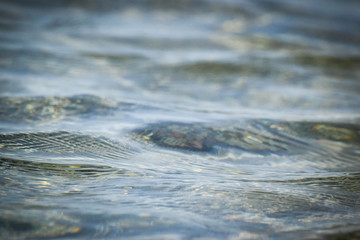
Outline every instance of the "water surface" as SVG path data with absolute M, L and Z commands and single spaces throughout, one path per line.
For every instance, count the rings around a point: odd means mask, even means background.
M 360 231 L 360 81 L 360 31 L 359 2 L 354 0 L 287 1 L 269 0 L 204 0 L 168 2 L 159 0 L 119 1 L 81 1 L 61 0 L 49 1 L 21 0 L 0 2 L 0 237 L 6 239 L 243 239 L 357 239 Z

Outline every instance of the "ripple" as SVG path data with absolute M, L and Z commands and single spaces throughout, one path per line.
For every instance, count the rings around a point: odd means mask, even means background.
M 7 157 L 11 156 L 22 159 L 43 159 L 46 161 L 47 158 L 62 158 L 71 157 L 76 159 L 80 157 L 86 158 L 108 160 L 112 159 L 117 161 L 121 159 L 128 159 L 136 150 L 126 145 L 101 137 L 95 137 L 62 131 L 60 132 L 47 133 L 1 134 L 0 137 L 0 152 L 3 157 Z
M 1 166 L 3 170 L 9 170 L 15 167 L 18 171 L 26 173 L 36 174 L 38 176 L 59 176 L 82 179 L 81 178 L 87 179 L 94 177 L 103 177 L 118 175 L 123 175 L 136 176 L 138 173 L 127 171 L 129 170 L 115 168 L 107 166 L 95 165 L 87 164 L 70 164 L 52 163 L 31 161 L 27 161 L 9 158 L 1 157 L 0 167 Z

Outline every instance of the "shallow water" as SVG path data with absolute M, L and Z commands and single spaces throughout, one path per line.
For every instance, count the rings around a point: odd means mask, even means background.
M 357 239 L 360 231 L 360 94 L 360 31 L 359 2 L 351 0 L 341 1 L 332 0 L 308 1 L 249 0 L 141 1 L 1 1 L 0 9 L 0 237 L 6 239 L 119 239 Z

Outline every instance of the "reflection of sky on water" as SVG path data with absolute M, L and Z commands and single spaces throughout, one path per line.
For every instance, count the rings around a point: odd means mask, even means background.
M 321 109 L 325 111 L 337 109 L 348 109 L 353 112 L 359 102 L 356 65 L 356 57 L 351 63 L 327 73 L 329 64 L 334 60 L 334 67 L 346 60 L 346 54 L 359 51 L 352 45 L 326 39 L 326 32 L 321 35 L 312 34 L 312 30 L 306 30 L 302 26 L 313 27 L 309 24 L 310 19 L 317 19 L 316 24 L 331 32 L 343 35 L 344 28 L 332 23 L 343 22 L 347 24 L 353 13 L 351 6 L 346 4 L 340 11 L 337 3 L 330 4 L 327 10 L 309 7 L 313 4 L 290 2 L 286 4 L 280 4 L 276 1 L 205 3 L 200 1 L 195 3 L 183 3 L 173 7 L 155 3 L 133 4 L 125 3 L 110 8 L 106 3 L 97 9 L 98 3 L 92 3 L 92 13 L 80 3 L 67 7 L 55 4 L 45 12 L 32 6 L 27 14 L 22 16 L 20 8 L 3 4 L 7 10 L 12 9 L 18 16 L 19 30 L 12 31 L 11 37 L 4 44 L 12 49 L 3 60 L 3 65 L 7 66 L 6 77 L 17 80 L 27 78 L 26 84 L 27 94 L 38 95 L 46 92 L 53 95 L 90 93 L 100 95 L 129 97 L 128 92 L 139 92 L 153 98 L 163 95 L 180 104 L 184 97 L 194 99 L 199 106 L 204 101 L 222 101 L 235 108 L 246 107 L 265 109 Z M 357 35 L 347 31 L 348 39 L 356 39 Z M 38 77 L 39 73 L 50 80 L 45 83 Z M 231 64 L 235 70 L 228 71 Z M 21 19 L 28 19 L 25 25 Z M 24 71 L 29 73 L 18 76 Z

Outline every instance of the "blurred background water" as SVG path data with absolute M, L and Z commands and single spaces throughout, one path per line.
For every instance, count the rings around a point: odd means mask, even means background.
M 175 1 L 155 0 L 120 1 L 100 0 L 75 1 L 2 0 L 0 6 L 0 237 L 6 239 L 104 239 L 351 239 L 360 238 L 360 110 L 360 14 L 360 2 L 355 0 L 282 1 L 276 0 L 186 0 Z

